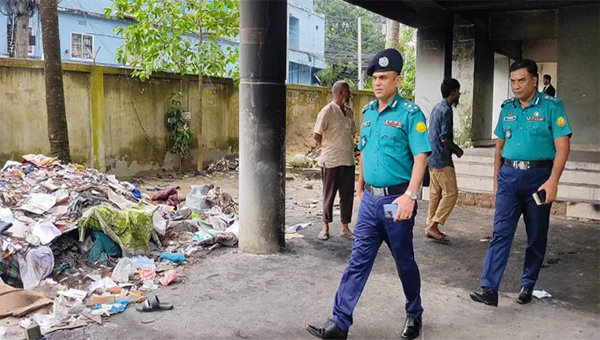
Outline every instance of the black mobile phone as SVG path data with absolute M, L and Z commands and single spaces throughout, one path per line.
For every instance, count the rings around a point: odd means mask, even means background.
M 546 191 L 542 189 L 542 190 L 538 191 L 532 195 L 537 205 L 541 205 L 545 204 L 546 198 Z

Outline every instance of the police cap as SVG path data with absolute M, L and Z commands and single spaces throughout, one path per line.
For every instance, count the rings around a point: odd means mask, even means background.
M 368 66 L 367 71 L 367 76 L 372 76 L 376 72 L 395 71 L 399 73 L 402 71 L 403 63 L 403 59 L 400 53 L 395 49 L 390 48 L 379 52 L 372 58 Z

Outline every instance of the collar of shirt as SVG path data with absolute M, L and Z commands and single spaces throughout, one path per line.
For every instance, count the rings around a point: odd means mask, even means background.
M 446 109 L 451 109 L 451 106 L 448 104 L 446 99 L 444 98 L 442 101 L 443 104 Z
M 521 108 L 523 110 L 529 107 L 537 106 L 540 102 L 541 98 L 541 93 L 537 91 L 536 91 L 533 98 L 532 99 L 526 107 L 522 107 L 521 104 L 520 100 L 516 99 L 517 102 L 520 109 Z
M 341 111 L 343 115 L 348 116 L 347 112 L 347 107 L 344 107 L 346 110 L 342 109 L 335 101 L 330 102 L 332 103 L 334 107 Z
M 397 93 L 394 97 L 388 104 L 379 114 L 381 114 L 385 113 L 388 109 L 393 110 L 397 108 L 401 99 L 402 99 Z M 376 109 L 378 109 L 379 105 L 378 100 L 376 103 Z

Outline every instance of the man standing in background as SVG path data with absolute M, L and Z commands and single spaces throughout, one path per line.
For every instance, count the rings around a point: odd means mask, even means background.
M 441 86 L 441 92 L 444 99 L 434 107 L 430 117 L 429 138 L 432 150 L 428 163 L 430 175 L 430 181 L 428 227 L 426 231 L 426 236 L 444 244 L 450 244 L 449 238 L 439 230 L 439 225 L 444 225 L 455 205 L 458 197 L 458 190 L 454 165 L 452 159 L 452 154 L 456 154 L 460 158 L 463 154 L 463 150 L 453 142 L 453 112 L 452 107 L 458 104 L 460 96 L 460 83 L 455 79 L 445 79 Z
M 551 75 L 547 74 L 546 73 L 543 77 L 544 88 L 543 89 L 542 93 L 546 94 L 550 96 L 555 97 L 556 95 L 556 91 L 554 87 L 551 83 Z
M 323 193 L 323 230 L 317 235 L 320 240 L 329 240 L 329 225 L 333 220 L 333 207 L 336 194 L 339 190 L 342 230 L 340 236 L 354 240 L 354 236 L 348 225 L 351 221 L 354 197 L 355 168 L 354 149 L 354 137 L 356 130 L 353 111 L 348 105 L 351 98 L 351 92 L 348 84 L 342 81 L 338 81 L 332 86 L 333 101 L 325 106 L 318 115 L 314 130 L 314 138 L 322 152 L 318 162 L 322 169 Z

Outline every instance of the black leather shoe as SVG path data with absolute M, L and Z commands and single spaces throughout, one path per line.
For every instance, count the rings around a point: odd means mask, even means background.
M 306 330 L 311 334 L 316 337 L 322 339 L 339 339 L 343 340 L 347 339 L 348 331 L 344 331 L 337 326 L 333 320 L 329 319 L 322 327 L 318 328 L 314 326 L 310 325 L 306 325 Z
M 403 331 L 401 335 L 402 339 L 406 339 L 410 340 L 415 339 L 420 335 L 420 331 L 422 327 L 422 316 L 416 317 L 408 315 L 406 319 Z
M 487 287 L 483 287 L 481 292 L 477 292 L 475 291 L 471 292 L 470 296 L 472 300 L 478 302 L 497 307 L 498 305 L 498 292 L 492 289 Z
M 518 296 L 517 301 L 520 304 L 525 304 L 530 303 L 532 299 L 533 287 L 528 287 L 522 286 L 522 287 Z

